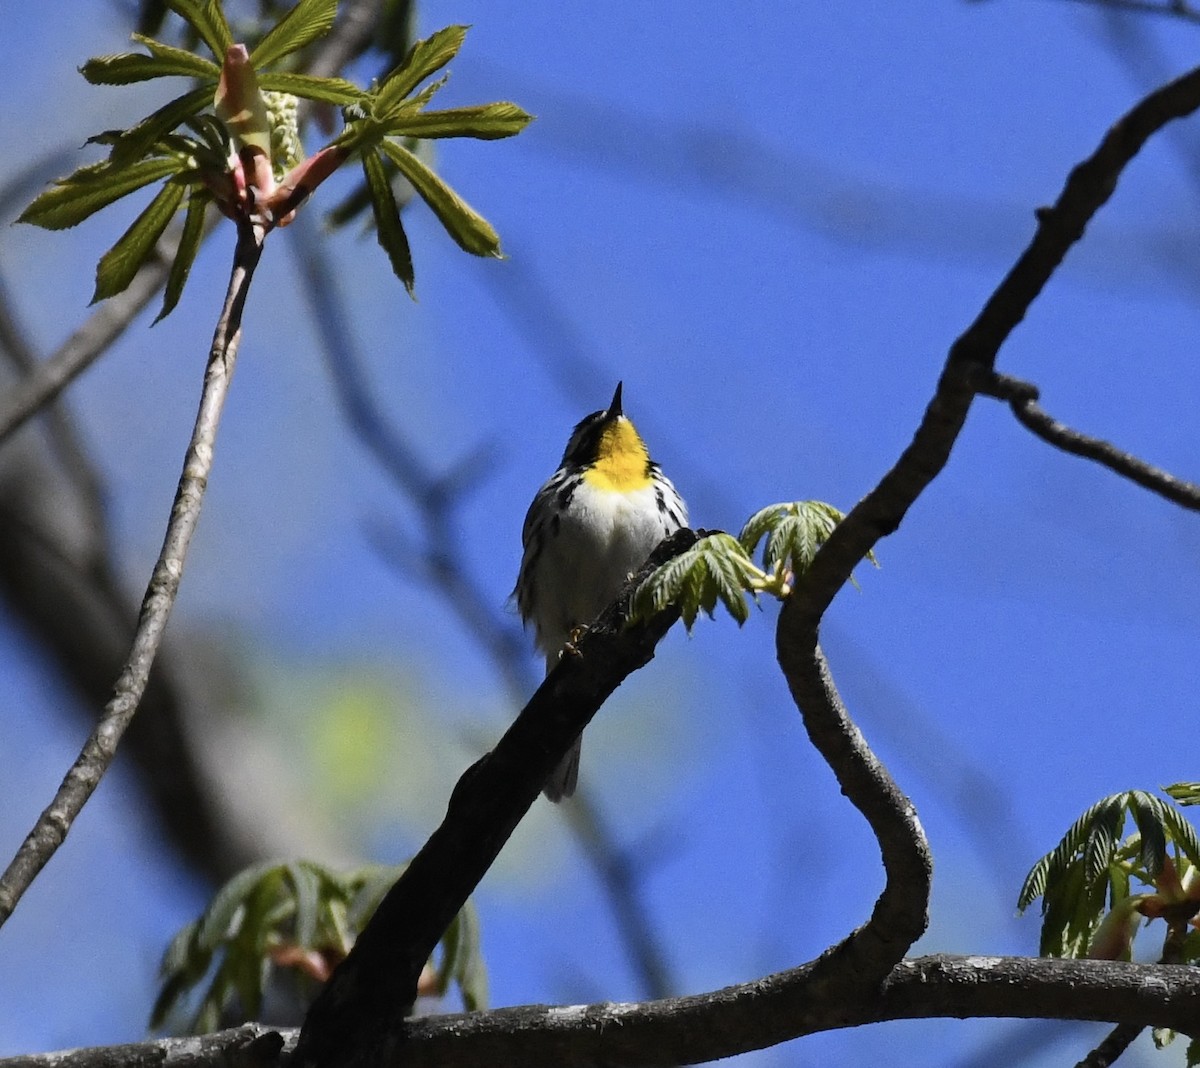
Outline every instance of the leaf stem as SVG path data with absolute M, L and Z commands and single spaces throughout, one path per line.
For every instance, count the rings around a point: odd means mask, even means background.
M 209 354 L 197 416 L 166 529 L 163 545 L 145 592 L 131 649 L 110 699 L 71 769 L 0 879 L 0 926 L 6 921 L 35 878 L 64 841 L 74 821 L 113 762 L 118 745 L 143 696 L 182 577 L 187 550 L 197 524 L 211 466 L 216 435 L 235 364 L 241 333 L 241 322 L 246 295 L 262 251 L 263 229 L 244 225 L 239 228 L 230 281 Z

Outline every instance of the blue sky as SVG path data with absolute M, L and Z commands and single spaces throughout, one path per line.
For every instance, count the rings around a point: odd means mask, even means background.
M 484 263 L 459 254 L 420 205 L 409 213 L 419 301 L 408 301 L 373 240 L 341 232 L 326 247 L 382 404 L 440 469 L 487 444 L 495 466 L 461 511 L 464 561 L 488 602 L 503 606 L 519 563 L 521 522 L 531 494 L 554 467 L 571 426 L 625 381 L 626 408 L 704 526 L 736 529 L 758 506 L 803 497 L 852 506 L 908 442 L 946 353 L 1031 236 L 1034 212 L 1147 86 L 1132 45 L 1091 7 L 1059 0 L 877 5 L 650 3 L 625 19 L 597 6 L 440 0 L 422 5 L 422 32 L 456 21 L 474 24 L 444 97 L 447 104 L 512 97 L 539 119 L 516 141 L 439 145 L 438 167 L 499 229 L 510 260 Z M 1105 793 L 1198 777 L 1187 730 L 1194 722 L 1200 529 L 1193 517 L 1031 438 L 1002 407 L 981 399 L 946 470 L 829 615 L 824 642 L 850 709 L 918 807 L 936 854 L 933 924 L 920 950 L 1034 953 L 1038 921 L 1012 916 L 1020 878 L 1085 807 Z M 430 591 L 381 561 L 366 533 L 375 523 L 411 525 L 412 513 L 348 431 L 334 404 L 286 231 L 274 236 L 255 288 L 210 494 L 171 632 L 190 648 L 237 648 L 262 697 L 244 732 L 277 761 L 270 783 L 352 852 L 391 862 L 414 850 L 437 821 L 455 776 L 514 712 L 487 660 Z M 586 735 L 584 773 L 619 837 L 645 862 L 642 891 L 682 994 L 806 961 L 865 917 L 882 878 L 873 841 L 806 742 L 773 660 L 773 606 L 739 630 L 726 618 L 669 636 L 654 664 L 624 686 Z M 1196 194 L 1181 163 L 1195 122 L 1151 143 L 1001 354 L 1000 369 L 1038 382 L 1048 411 L 1187 477 L 1197 477 Z M 201 904 L 200 889 L 157 848 L 133 781 L 113 776 L 0 938 L 0 1052 L 135 1039 L 142 1033 L 160 947 Z M 109 480 L 111 514 L 130 588 L 140 590 L 161 538 L 230 251 L 227 232 L 206 246 L 178 313 L 152 330 L 144 319 L 71 392 L 71 405 Z M 636 998 L 640 993 L 586 865 L 549 805 L 540 804 L 479 892 L 494 1003 Z M 139 115 L 151 100 L 132 91 L 88 89 L 73 68 L 125 39 L 110 6 L 88 0 L 48 14 L 14 11 L 3 76 L 22 108 L 3 111 L 7 181 L 27 160 Z M 0 631 L 0 748 L 6 754 L 0 850 L 14 850 L 78 749 L 81 724 L 8 620 Z M 124 205 L 68 234 L 0 230 L 0 268 L 34 337 L 48 352 L 85 316 L 94 261 L 133 216 Z M 377 773 L 380 795 L 343 811 L 322 725 L 345 682 L 366 678 L 397 705 L 391 759 Z M 854 1063 L 900 1049 L 911 1063 L 959 1064 L 1003 1026 L 935 1021 L 816 1038 L 746 1059 L 760 1064 Z M 1172 75 L 1194 62 L 1196 27 L 1137 21 Z M 1084 1028 L 1044 1062 L 1081 1054 L 1095 1030 Z

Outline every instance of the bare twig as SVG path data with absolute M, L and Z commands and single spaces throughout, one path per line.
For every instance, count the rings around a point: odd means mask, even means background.
M 1083 434 L 1054 419 L 1038 404 L 1039 394 L 1036 386 L 1010 376 L 986 373 L 979 376 L 976 386 L 978 392 L 1007 401 L 1018 420 L 1041 439 L 1066 452 L 1095 461 L 1124 477 L 1168 500 L 1190 510 L 1200 511 L 1200 485 L 1180 479 L 1101 439 Z
M 1075 1068 L 1108 1068 L 1122 1055 L 1144 1030 L 1143 1024 L 1118 1024 L 1084 1059 L 1078 1062 Z
M 196 421 L 184 462 L 162 548 L 145 593 L 132 647 L 111 698 L 72 768 L 0 879 L 0 926 L 8 919 L 26 890 L 64 840 L 72 824 L 112 762 L 118 744 L 133 717 L 145 688 L 182 576 L 186 553 L 197 523 L 211 467 L 216 434 L 234 367 L 241 334 L 241 322 L 246 294 L 262 251 L 262 230 L 241 225 L 225 303 L 214 334 Z
M 160 241 L 153 256 L 146 263 L 126 290 L 104 302 L 49 358 L 42 362 L 11 390 L 0 404 L 0 444 L 56 397 L 116 341 L 165 284 L 177 242 L 177 236 L 167 236 Z
M 887 881 L 869 920 L 819 959 L 816 966 L 822 980 L 862 990 L 875 989 L 925 929 L 933 866 L 925 836 L 911 801 L 900 791 L 852 721 L 842 703 L 816 638 L 816 631 L 797 624 L 803 617 L 790 598 L 781 611 L 777 632 L 777 657 L 812 742 L 833 770 L 844 795 L 864 814 L 880 846 Z

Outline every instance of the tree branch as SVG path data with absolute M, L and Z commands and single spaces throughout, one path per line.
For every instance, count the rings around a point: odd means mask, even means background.
M 617 1065 L 664 1066 L 736 1055 L 815 1033 L 895 1020 L 1001 1018 L 1117 1021 L 1128 1025 L 1169 1027 L 1189 1035 L 1200 1031 L 1200 969 L 1103 961 L 1013 957 L 934 955 L 900 961 L 877 990 L 853 994 L 816 981 L 817 963 L 699 995 L 633 1004 L 609 1003 L 569 1006 L 526 1006 L 471 1013 L 412 1018 L 405 1024 L 403 1053 L 394 1048 L 376 1063 L 379 1068 L 474 1068 L 485 1063 L 490 1068 L 593 1068 Z M 209 1036 L 0 1059 L 0 1068 L 151 1068 L 186 1050 L 191 1068 L 229 1068 L 231 1051 L 271 1059 L 270 1034 L 253 1025 Z M 294 1046 L 296 1031 L 283 1031 L 285 1063 L 294 1066 L 304 1053 Z
M 145 690 L 181 580 L 187 550 L 195 530 L 212 462 L 216 433 L 235 364 L 246 294 L 262 251 L 262 231 L 243 225 L 239 232 L 228 291 L 211 345 L 198 412 L 159 557 L 146 589 L 132 646 L 111 698 L 72 768 L 0 879 L 0 926 L 6 921 L 29 886 L 67 836 L 73 822 L 111 764 L 119 742 L 132 719 Z
M 476 480 L 488 457 L 480 448 L 448 473 L 434 473 L 400 427 L 389 421 L 377 402 L 361 359 L 336 273 L 318 247 L 316 228 L 309 215 L 301 213 L 290 229 L 297 266 L 306 282 L 304 290 L 339 403 L 348 426 L 417 511 L 423 535 L 418 542 L 381 523 L 372 523 L 370 541 L 396 570 L 431 585 L 489 657 L 518 708 L 541 681 L 529 668 L 528 643 L 522 639 L 520 627 L 487 597 L 465 568 L 458 514 L 469 487 L 456 472 L 467 470 Z M 580 847 L 592 865 L 647 998 L 663 997 L 673 992 L 664 955 L 637 892 L 635 865 L 619 846 L 587 790 L 578 791 L 572 803 L 560 809 Z
M 415 998 L 417 979 L 443 933 L 542 789 L 546 779 L 606 699 L 630 673 L 649 662 L 658 643 L 680 613 L 670 608 L 643 625 L 623 627 L 628 602 L 639 579 L 695 542 L 697 534 L 684 528 L 662 543 L 616 601 L 599 616 L 577 645 L 577 655 L 564 655 L 493 750 L 469 769 L 454 788 L 445 819 L 406 869 L 310 1009 L 297 1053 L 297 1064 L 375 1064 L 389 1059 L 407 1036 L 405 1016 Z
M 1200 511 L 1200 485 L 1180 479 L 1100 439 L 1083 434 L 1054 419 L 1038 403 L 1039 391 L 1033 384 L 1005 375 L 987 373 L 980 375 L 975 385 L 977 392 L 1006 401 L 1019 421 L 1041 439 L 1061 450 L 1096 462 L 1160 496 L 1189 510 Z
M 1171 121 L 1189 115 L 1200 106 L 1200 71 L 1199 67 L 1145 97 L 1111 128 L 1093 155 L 1074 168 L 1054 206 L 1037 211 L 1038 225 L 1034 238 L 966 332 L 953 344 L 935 393 L 909 446 L 879 484 L 850 511 L 815 557 L 791 610 L 805 616 L 804 624 L 812 629 L 855 567 L 878 541 L 897 530 L 912 503 L 944 468 L 975 396 L 970 377 L 993 368 L 999 349 L 1021 320 L 1096 212 L 1112 195 L 1121 172 L 1154 133 Z

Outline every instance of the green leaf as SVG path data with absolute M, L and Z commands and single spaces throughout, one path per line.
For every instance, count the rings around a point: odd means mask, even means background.
M 41 194 L 27 207 L 18 220 L 52 230 L 75 226 L 94 213 L 128 194 L 178 171 L 181 165 L 178 160 L 169 158 L 154 158 L 123 166 L 101 163 L 82 167 Z
M 1027 876 L 1019 895 L 1017 906 L 1019 911 L 1024 911 L 1036 898 L 1044 896 L 1048 888 L 1063 877 L 1068 868 L 1082 855 L 1093 826 L 1099 820 L 1103 820 L 1115 803 L 1119 807 L 1123 802 L 1124 794 L 1117 794 L 1101 799 L 1084 812 L 1069 829 L 1057 846 L 1038 861 Z M 1044 902 L 1043 913 L 1047 907 Z
M 1161 872 L 1167 855 L 1167 837 L 1164 818 L 1168 806 L 1157 798 L 1143 791 L 1134 790 L 1127 793 L 1126 803 L 1138 829 L 1140 838 L 1140 863 L 1143 870 L 1153 879 Z
M 393 192 L 381 158 L 374 151 L 366 151 L 362 157 L 363 169 L 370 194 L 378 242 L 388 256 L 393 271 L 412 295 L 415 281 L 410 247 L 400 217 Z
M 481 950 L 480 925 L 477 912 L 472 902 L 468 899 L 459 914 L 460 934 L 454 976 L 462 995 L 465 1011 L 477 1011 L 486 1009 L 488 1002 L 488 986 L 486 969 Z
M 214 89 L 212 85 L 205 85 L 173 99 L 140 121 L 134 126 L 120 133 L 113 143 L 110 159 L 115 165 L 130 163 L 139 160 L 151 150 L 161 138 L 212 104 Z
M 450 62 L 461 48 L 469 26 L 453 25 L 436 32 L 427 39 L 417 41 L 409 52 L 404 61 L 384 78 L 374 96 L 372 104 L 372 113 L 376 118 L 386 121 L 391 114 L 420 83 Z
M 464 137 L 488 140 L 506 138 L 518 134 L 532 121 L 532 117 L 517 105 L 505 101 L 489 104 L 434 111 L 404 112 L 386 126 L 389 134 L 429 139 Z
M 1179 782 L 1162 788 L 1163 792 L 1167 794 L 1180 805 L 1188 806 L 1200 804 L 1200 783 L 1190 782 Z
M 131 34 L 134 41 L 143 45 L 151 55 L 159 59 L 170 60 L 180 66 L 188 66 L 194 77 L 216 81 L 220 74 L 220 65 L 212 61 L 187 50 L 166 44 L 151 37 L 138 33 Z
M 1092 821 L 1083 850 L 1085 877 L 1085 886 L 1090 887 L 1106 876 L 1115 851 L 1124 820 L 1124 805 L 1127 795 L 1114 795 L 1096 813 Z
M 302 947 L 311 949 L 315 945 L 319 919 L 319 913 L 322 896 L 322 880 L 319 873 L 302 861 L 286 865 L 286 873 L 294 891 L 295 905 L 295 941 Z
M 161 77 L 197 77 L 196 62 L 182 62 L 170 57 L 159 57 L 138 53 L 121 53 L 91 58 L 80 68 L 80 72 L 89 83 L 97 85 L 125 85 Z M 214 65 L 181 50 L 182 54 L 211 68 L 203 71 L 200 76 L 215 77 L 217 72 Z
M 180 182 L 168 181 L 161 190 L 118 241 L 99 261 L 96 272 L 96 284 L 91 303 L 113 296 L 127 288 L 139 269 L 154 249 L 156 243 L 182 203 L 187 188 Z
M 366 95 L 359 87 L 345 79 L 321 77 L 289 72 L 262 72 L 257 76 L 261 90 L 289 93 L 295 96 L 341 106 L 352 104 L 361 100 Z
M 212 950 L 229 936 L 236 915 L 256 889 L 265 876 L 279 868 L 275 862 L 265 862 L 246 869 L 234 876 L 219 890 L 200 918 L 196 944 L 202 948 Z
M 1196 1068 L 1200 1063 L 1200 1039 L 1193 1038 L 1189 1042 L 1186 1053 L 1186 1068 Z
M 359 931 L 367 924 L 382 900 L 408 865 L 389 866 L 381 865 L 372 865 L 359 869 L 353 875 L 358 888 L 351 903 L 348 918 L 354 928 Z
M 384 139 L 378 146 L 409 181 L 418 194 L 431 208 L 449 234 L 462 249 L 475 255 L 501 257 L 499 237 L 491 225 L 410 151 L 393 141 Z
M 717 532 L 701 538 L 690 548 L 659 567 L 646 578 L 634 593 L 627 622 L 632 623 L 647 619 L 671 604 L 678 605 L 686 629 L 690 631 L 700 611 L 712 616 L 719 600 L 741 626 L 749 617 L 749 607 L 745 599 L 745 593 L 755 594 L 755 584 L 762 576 L 739 542 L 727 533 Z
M 1164 805 L 1161 814 L 1162 822 L 1169 831 L 1172 840 L 1195 867 L 1200 868 L 1200 839 L 1193 824 L 1175 807 Z
M 210 49 L 219 63 L 223 61 L 227 50 L 233 43 L 233 36 L 219 0 L 166 0 L 167 6 L 191 25 L 195 31 Z
M 193 189 L 189 197 L 184 224 L 165 287 L 162 307 L 154 322 L 162 320 L 175 308 L 179 300 L 203 238 L 206 210 L 212 197 L 202 189 Z
M 787 505 L 781 504 L 773 504 L 757 511 L 747 521 L 737 538 L 748 555 L 752 555 L 762 537 L 775 527 L 786 511 Z
M 328 33 L 333 24 L 337 8 L 337 0 L 300 0 L 263 38 L 250 54 L 251 63 L 257 68 L 267 66 L 292 53 Z

